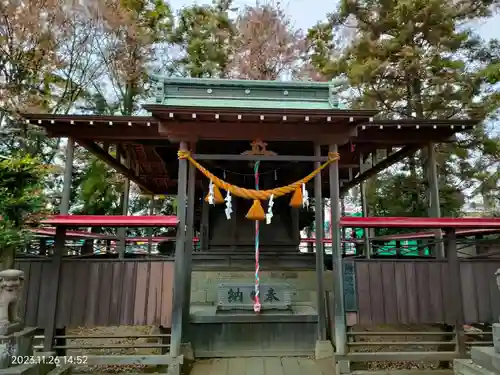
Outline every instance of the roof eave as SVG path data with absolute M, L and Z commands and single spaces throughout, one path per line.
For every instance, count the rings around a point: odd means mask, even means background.
M 194 111 L 198 113 L 274 113 L 282 115 L 284 113 L 301 115 L 304 114 L 320 113 L 349 117 L 349 116 L 366 117 L 373 117 L 380 112 L 376 110 L 355 110 L 331 108 L 319 109 L 315 108 L 308 109 L 300 108 L 292 108 L 288 109 L 280 108 L 261 108 L 257 109 L 253 108 L 235 107 L 204 107 L 182 106 L 170 106 L 167 104 L 147 104 L 142 107 L 148 111 L 154 114 L 154 112 L 161 113 L 169 112 L 190 113 Z

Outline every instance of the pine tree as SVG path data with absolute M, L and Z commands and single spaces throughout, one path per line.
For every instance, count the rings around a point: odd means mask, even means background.
M 171 67 L 172 73 L 192 77 L 201 78 L 205 77 L 224 78 L 228 77 L 230 61 L 233 55 L 234 41 L 234 25 L 229 13 L 232 9 L 232 0 L 215 0 L 211 5 L 194 5 L 182 8 L 178 15 L 173 35 L 170 40 L 180 51 L 179 57 L 175 58 Z
M 309 31 L 311 63 L 320 73 L 328 77 L 343 75 L 347 76 L 356 95 L 350 104 L 354 107 L 371 107 L 381 110 L 381 117 L 392 119 L 404 118 L 427 119 L 472 118 L 486 120 L 498 105 L 496 95 L 490 88 L 495 75 L 486 55 L 492 52 L 492 47 L 485 44 L 465 23 L 471 20 L 491 15 L 493 1 L 469 1 L 451 2 L 443 0 L 343 0 L 335 13 L 330 14 L 328 23 L 318 25 Z M 499 142 L 492 141 L 484 126 L 478 126 L 473 134 L 461 135 L 458 144 L 443 144 L 438 146 L 439 168 L 441 195 L 448 195 L 441 201 L 450 203 L 451 207 L 444 207 L 444 211 L 450 213 L 463 197 L 456 192 L 484 185 L 484 171 L 476 155 L 497 155 Z M 398 188 L 402 176 L 413 179 L 413 198 L 423 199 L 417 187 L 426 183 L 425 166 L 426 156 L 423 152 L 407 160 L 408 172 L 397 173 L 384 182 L 385 187 L 389 182 L 393 190 Z M 343 44 L 336 37 L 347 27 L 354 28 L 356 32 L 351 39 Z M 381 205 L 371 200 L 376 213 L 385 213 L 376 209 Z M 491 170 L 487 172 L 497 185 L 498 181 Z M 386 202 L 388 206 L 398 204 L 394 202 Z M 384 197 L 393 200 L 394 194 Z M 398 203 L 402 208 L 406 203 L 402 201 Z M 377 184 L 371 187 L 378 191 Z

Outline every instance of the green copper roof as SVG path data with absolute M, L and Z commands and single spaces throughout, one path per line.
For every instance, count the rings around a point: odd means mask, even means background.
M 275 81 L 238 80 L 184 78 L 166 78 L 154 76 L 152 78 L 156 83 L 156 97 L 155 104 L 161 104 L 171 107 L 235 108 L 258 109 L 296 109 L 311 110 L 346 109 L 343 105 L 339 103 L 338 95 L 344 82 L 339 80 L 335 80 L 328 82 L 309 82 L 293 81 L 287 82 Z

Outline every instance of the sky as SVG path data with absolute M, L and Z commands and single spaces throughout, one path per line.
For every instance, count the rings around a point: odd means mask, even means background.
M 296 27 L 305 30 L 314 25 L 320 20 L 324 18 L 327 13 L 333 11 L 336 6 L 337 1 L 319 0 L 285 0 L 281 2 L 294 22 Z M 486 22 L 480 22 L 474 25 L 481 36 L 486 39 L 496 38 L 500 38 L 500 29 L 498 25 L 500 22 L 500 13 Z M 210 0 L 199 1 L 189 0 L 169 0 L 170 3 L 176 11 L 184 6 L 188 6 L 195 3 L 202 4 L 211 4 Z M 242 7 L 246 5 L 253 5 L 255 1 L 234 0 L 235 7 Z M 495 24 L 497 30 L 495 31 Z

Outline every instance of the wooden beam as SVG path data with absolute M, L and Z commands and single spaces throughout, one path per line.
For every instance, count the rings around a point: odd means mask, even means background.
M 202 212 L 201 216 L 200 235 L 200 242 L 201 240 L 200 247 L 201 251 L 207 251 L 208 249 L 209 233 L 209 218 L 210 212 L 209 203 L 202 199 Z
M 166 365 L 183 364 L 183 356 L 174 357 L 166 355 L 92 355 L 88 356 L 82 356 L 85 361 L 84 366 L 117 365 Z M 62 360 L 61 363 L 65 363 Z
M 171 138 L 189 139 L 193 138 L 209 140 L 264 139 L 267 141 L 289 141 L 293 140 L 300 141 L 315 141 L 319 139 L 326 141 L 335 141 L 341 144 L 346 143 L 356 132 L 355 125 L 348 125 L 338 124 L 333 127 L 331 123 L 317 124 L 291 123 L 286 124 L 275 122 L 240 122 L 236 121 L 230 122 L 222 122 L 202 121 L 194 122 L 170 121 L 165 121 L 159 124 L 159 133 L 164 136 Z
M 457 127 L 460 126 L 471 127 L 478 124 L 480 121 L 476 119 L 401 119 L 397 120 L 374 120 L 373 122 L 365 124 L 367 127 L 378 126 L 382 125 L 407 127 L 418 125 L 425 127 L 430 127 L 436 126 L 437 128 L 453 126 Z
M 72 127 L 68 125 L 64 126 L 52 126 L 54 125 L 46 127 L 48 135 L 51 137 L 64 137 L 71 136 L 79 139 L 98 140 L 108 141 L 111 143 L 127 140 L 132 141 L 138 139 L 159 139 L 163 137 L 158 132 L 157 126 L 145 127 L 135 126 L 137 127 L 119 126 L 110 127 L 102 125 Z
M 424 144 L 430 141 L 437 142 L 452 142 L 456 141 L 456 137 L 454 135 L 455 131 L 451 129 L 439 129 L 435 130 L 431 129 L 409 129 L 407 128 L 399 130 L 391 128 L 385 128 L 383 130 L 377 129 L 359 130 L 357 137 L 352 141 L 358 144 L 362 143 L 379 144 L 384 145 L 384 150 L 389 145 L 393 146 L 413 144 Z
M 314 190 L 315 224 L 316 238 L 315 242 L 316 250 L 315 254 L 316 264 L 316 281 L 318 324 L 317 331 L 318 335 L 317 339 L 321 341 L 326 340 L 326 328 L 327 324 L 326 319 L 326 314 L 324 278 L 324 245 L 323 241 L 324 237 L 324 211 L 322 195 L 322 186 L 321 173 L 318 173 L 314 179 Z M 321 145 L 317 142 L 314 146 L 315 152 L 315 156 L 319 157 L 321 153 Z M 320 167 L 320 163 L 319 161 L 314 164 L 315 169 Z
M 92 122 L 96 124 L 102 123 L 109 124 L 110 121 L 114 124 L 126 124 L 130 122 L 132 124 L 138 124 L 155 123 L 156 119 L 150 116 L 137 116 L 107 115 L 98 115 L 94 114 L 90 115 L 79 115 L 71 114 L 67 115 L 55 114 L 22 114 L 23 118 L 30 121 L 30 123 L 36 125 L 57 124 L 62 124 L 69 125 L 73 122 L 71 125 L 76 126 L 81 125 L 81 123 L 87 123 Z
M 71 195 L 72 180 L 73 172 L 74 148 L 74 140 L 71 138 L 67 138 L 67 144 L 65 162 L 64 176 L 63 183 L 63 188 L 60 205 L 60 214 L 69 214 Z
M 461 283 L 461 277 L 460 262 L 458 258 L 456 242 L 456 230 L 452 228 L 445 228 L 446 253 L 448 261 L 448 270 L 450 279 L 449 281 L 450 293 L 447 293 L 448 300 L 444 302 L 450 306 L 453 315 L 456 334 L 455 338 L 457 346 L 456 350 L 463 359 L 466 354 L 466 345 L 464 331 L 464 320 L 463 299 Z
M 187 187 L 187 199 L 186 236 L 184 252 L 184 262 L 182 275 L 184 288 L 183 305 L 183 335 L 185 336 L 188 331 L 190 313 L 191 291 L 192 267 L 193 242 L 195 235 L 194 227 L 195 221 L 195 199 L 196 177 L 197 168 L 190 162 L 188 166 Z M 190 145 L 191 150 L 195 150 L 196 144 L 194 143 Z
M 299 116 L 322 117 L 329 116 L 333 118 L 349 119 L 350 117 L 367 121 L 371 117 L 375 116 L 380 111 L 374 110 L 361 110 L 329 109 L 317 109 L 313 110 L 307 109 L 272 109 L 236 108 L 226 108 L 190 107 L 166 107 L 160 104 L 147 104 L 142 107 L 150 112 L 155 112 L 155 116 L 169 118 L 169 113 L 186 114 L 190 115 L 193 113 L 206 115 L 218 113 L 221 115 L 235 115 L 242 114 L 246 116 L 259 115 L 264 115 L 281 116 L 285 114 L 288 116 Z
M 437 361 L 452 360 L 459 357 L 456 352 L 356 352 L 343 355 L 335 354 L 335 360 L 349 360 L 355 362 L 387 361 L 415 361 L 419 362 L 424 361 Z
M 340 192 L 341 195 L 347 191 L 361 182 L 366 180 L 377 174 L 390 166 L 395 163 L 406 157 L 414 154 L 420 147 L 418 146 L 407 146 L 394 153 L 380 162 L 376 164 L 366 171 L 361 173 L 356 177 L 348 182 L 342 185 Z
M 341 232 L 340 221 L 341 217 L 340 202 L 341 197 L 339 183 L 339 173 L 338 166 L 334 163 L 329 165 L 330 200 L 334 204 L 331 204 L 330 214 L 332 245 L 332 269 L 334 272 L 333 293 L 334 299 L 334 344 L 336 349 L 335 356 L 336 360 L 338 355 L 342 355 L 346 353 L 347 348 L 346 346 L 347 338 L 346 334 L 347 330 L 345 316 L 346 316 L 343 292 L 344 294 L 343 279 L 343 268 L 342 253 Z M 329 151 L 333 152 L 337 151 L 337 145 L 329 145 Z
M 230 154 L 192 154 L 193 158 L 197 160 L 216 160 L 239 161 L 266 161 L 303 162 L 323 162 L 328 160 L 328 156 L 308 156 L 286 155 L 252 155 Z
M 188 163 L 187 159 L 179 159 L 177 206 L 177 219 L 178 223 L 177 230 L 177 235 L 175 247 L 174 282 L 173 290 L 171 340 L 171 354 L 175 357 L 180 355 L 183 323 L 184 292 L 185 294 L 184 283 L 185 251 L 186 229 L 187 184 L 188 176 Z M 179 151 L 184 151 L 188 150 L 188 146 L 186 142 L 180 142 Z
M 56 322 L 58 306 L 58 300 L 60 284 L 61 266 L 61 262 L 65 246 L 66 228 L 67 227 L 59 226 L 56 228 L 55 239 L 55 248 L 50 265 L 51 271 L 51 276 L 49 285 L 50 291 L 45 307 L 47 310 L 46 315 L 46 319 L 44 330 L 44 352 L 51 352 L 55 343 L 54 339 L 56 332 Z
M 133 181 L 146 193 L 152 193 L 151 189 L 144 184 L 132 170 L 126 167 L 118 161 L 112 156 L 106 152 L 94 142 L 79 139 L 75 141 L 97 157 L 105 162 L 117 171 L 122 174 L 129 179 Z

